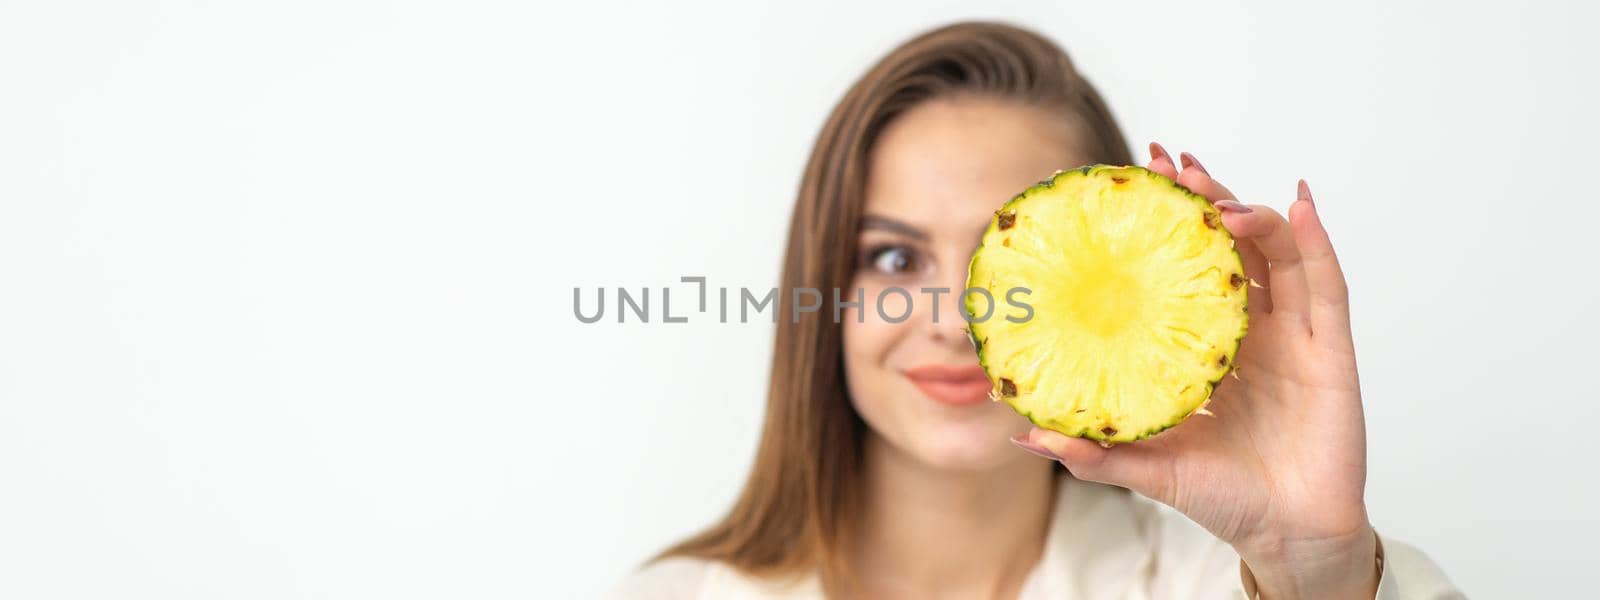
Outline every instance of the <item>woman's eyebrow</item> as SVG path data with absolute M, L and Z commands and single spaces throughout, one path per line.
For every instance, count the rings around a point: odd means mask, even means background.
M 861 220 L 860 227 L 862 231 L 877 229 L 901 234 L 918 241 L 926 241 L 930 238 L 927 233 L 909 224 L 890 218 L 877 215 L 864 215 Z

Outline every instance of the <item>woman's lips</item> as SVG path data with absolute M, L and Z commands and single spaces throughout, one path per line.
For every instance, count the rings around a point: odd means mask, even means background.
M 992 386 L 983 369 L 978 365 L 964 366 L 926 365 L 905 370 L 904 373 L 910 381 L 935 401 L 952 405 L 968 405 L 986 401 Z

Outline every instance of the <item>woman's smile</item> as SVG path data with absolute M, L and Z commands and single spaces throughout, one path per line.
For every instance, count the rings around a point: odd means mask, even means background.
M 986 401 L 992 386 L 981 367 L 975 364 L 961 366 L 930 364 L 907 369 L 902 372 L 910 381 L 930 398 L 940 403 L 952 405 L 970 405 Z

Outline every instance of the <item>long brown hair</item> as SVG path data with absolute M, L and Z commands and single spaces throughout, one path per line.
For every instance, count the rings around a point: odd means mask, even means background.
M 898 46 L 857 81 L 833 110 L 815 142 L 792 214 L 780 291 L 778 321 L 765 421 L 753 468 L 737 502 L 720 522 L 663 552 L 658 558 L 685 556 L 720 561 L 755 576 L 782 576 L 818 572 L 826 583 L 847 572 L 839 547 L 857 523 L 865 425 L 848 400 L 843 369 L 841 327 L 826 309 L 792 318 L 789 289 L 810 288 L 824 291 L 847 288 L 851 283 L 869 154 L 877 136 L 895 116 L 930 98 L 961 93 L 1012 99 L 1054 110 L 1083 128 L 1079 150 L 1096 163 L 1132 164 L 1126 141 L 1098 92 L 1077 73 L 1064 51 L 1039 34 L 1000 23 L 959 23 L 922 34 Z

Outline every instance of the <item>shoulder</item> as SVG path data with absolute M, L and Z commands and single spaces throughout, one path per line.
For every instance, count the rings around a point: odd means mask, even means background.
M 713 563 L 702 559 L 682 557 L 673 557 L 654 561 L 629 574 L 614 587 L 606 597 L 612 600 L 680 600 L 698 598 L 705 579 Z

